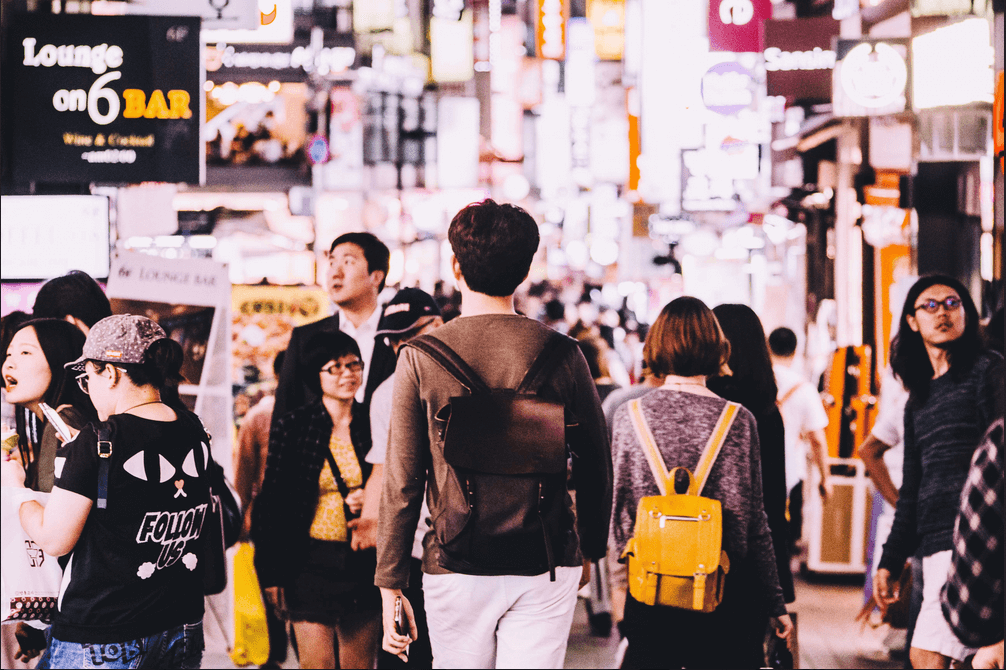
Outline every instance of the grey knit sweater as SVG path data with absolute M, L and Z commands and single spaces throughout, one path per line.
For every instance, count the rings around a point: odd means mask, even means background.
M 723 513 L 723 546 L 731 560 L 750 563 L 760 582 L 766 605 L 771 615 L 780 616 L 787 612 L 779 581 L 772 541 L 763 504 L 757 424 L 751 413 L 741 407 L 701 495 L 720 500 Z M 726 402 L 722 399 L 663 389 L 648 394 L 641 399 L 643 412 L 668 469 L 683 465 L 693 471 Z M 614 469 L 614 497 L 611 521 L 612 555 L 619 556 L 633 533 L 638 502 L 643 497 L 660 494 L 628 413 L 628 406 L 623 406 L 616 411 L 613 428 L 612 453 Z

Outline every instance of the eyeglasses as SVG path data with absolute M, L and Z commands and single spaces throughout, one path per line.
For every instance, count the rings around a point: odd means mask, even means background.
M 938 313 L 940 306 L 943 306 L 948 313 L 956 310 L 961 307 L 962 301 L 959 297 L 951 296 L 941 301 L 930 299 L 920 303 L 914 307 L 915 312 L 921 309 L 930 314 L 934 314 Z
M 86 372 L 76 376 L 76 381 L 78 385 L 82 392 L 89 395 L 89 386 L 88 375 Z
M 336 362 L 321 369 L 321 372 L 333 376 L 338 376 L 347 371 L 353 374 L 361 373 L 364 367 L 364 363 L 358 359 L 344 364 Z

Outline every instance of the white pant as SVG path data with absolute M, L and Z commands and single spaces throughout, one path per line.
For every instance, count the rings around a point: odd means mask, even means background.
M 977 649 L 966 646 L 956 637 L 943 615 L 940 598 L 942 589 L 946 583 L 952 562 L 952 551 L 946 550 L 923 558 L 923 601 L 912 638 L 912 647 L 934 652 L 958 661 L 964 661 L 967 657 L 976 653 Z
M 435 668 L 562 668 L 575 607 L 581 568 L 557 567 L 555 582 L 551 582 L 548 574 L 533 576 L 482 576 L 459 574 L 435 575 L 423 574 L 423 588 Z

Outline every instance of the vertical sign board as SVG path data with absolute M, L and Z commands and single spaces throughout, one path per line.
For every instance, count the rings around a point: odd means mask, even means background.
M 839 36 L 840 22 L 828 17 L 817 17 L 791 20 L 769 20 L 764 22 L 764 53 L 767 83 L 767 94 L 771 96 L 785 96 L 789 105 L 798 100 L 810 102 L 826 102 L 832 99 L 832 71 L 835 67 L 836 55 L 831 41 Z
M 747 52 L 762 52 L 762 23 L 772 16 L 772 0 L 709 0 L 708 29 L 710 51 Z
M 538 58 L 562 61 L 565 57 L 566 23 L 568 16 L 568 9 L 565 0 L 537 0 L 536 27 L 536 45 Z
M 9 30 L 10 65 L 4 79 L 11 83 L 6 95 L 16 92 L 16 103 L 11 104 L 13 175 L 21 182 L 87 183 L 92 182 L 135 183 L 147 181 L 200 183 L 204 156 L 199 130 L 204 115 L 198 17 L 99 16 L 34 14 L 13 20 Z
M 226 265 L 203 259 L 166 259 L 141 253 L 121 252 L 113 259 L 107 289 L 113 312 L 143 315 L 158 322 L 170 337 L 181 343 L 185 356 L 181 372 L 186 381 L 178 388 L 182 398 L 200 417 L 213 438 L 213 456 L 229 473 L 231 468 L 231 433 L 232 425 L 230 308 L 231 304 L 231 288 Z

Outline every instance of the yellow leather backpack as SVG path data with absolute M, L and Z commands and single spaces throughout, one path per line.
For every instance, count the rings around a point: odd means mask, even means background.
M 693 473 L 687 469 L 677 467 L 668 472 L 637 399 L 629 403 L 629 414 L 661 494 L 642 498 L 638 505 L 633 536 L 628 542 L 619 561 L 627 561 L 629 590 L 633 598 L 646 605 L 659 605 L 704 612 L 712 612 L 722 602 L 724 579 L 729 570 L 729 560 L 722 548 L 722 514 L 720 501 L 700 496 L 702 490 L 740 407 L 737 403 L 727 402 Z M 676 494 L 675 478 L 679 470 L 688 474 L 689 485 L 686 494 Z

